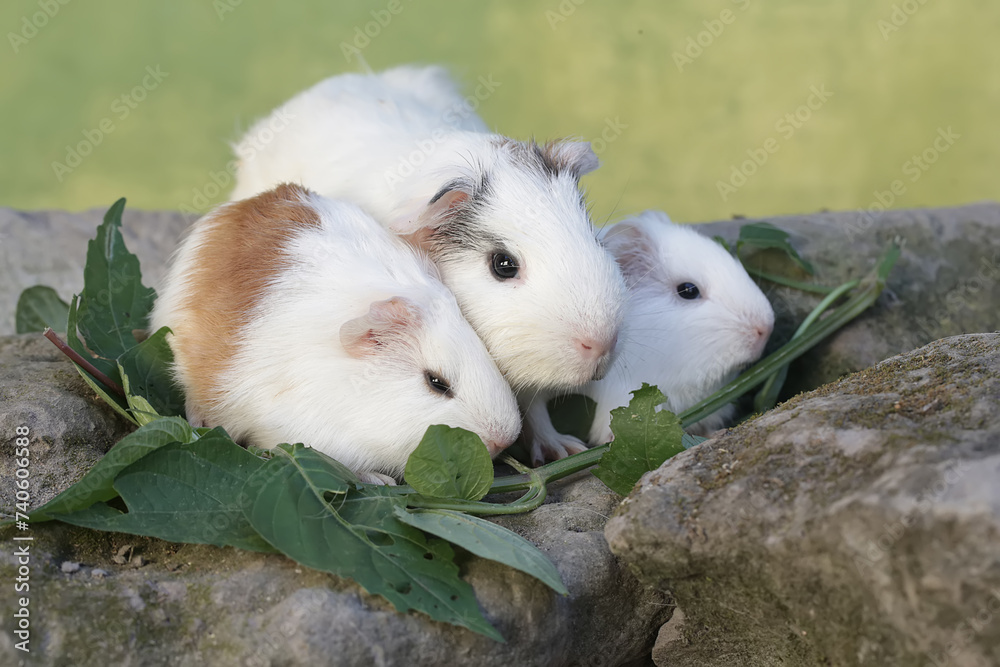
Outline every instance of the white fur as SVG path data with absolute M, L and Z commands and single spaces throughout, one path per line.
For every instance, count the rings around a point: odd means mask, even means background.
M 458 247 L 427 246 L 444 282 L 454 293 L 463 312 L 525 405 L 540 389 L 571 389 L 604 374 L 613 356 L 613 343 L 621 322 L 626 289 L 616 264 L 598 243 L 579 190 L 578 177 L 597 167 L 597 159 L 586 142 L 563 142 L 550 150 L 566 167 L 551 174 L 540 168 L 533 146 L 489 133 L 441 68 L 400 67 L 377 75 L 346 74 L 330 78 L 294 97 L 248 133 L 236 152 L 243 157 L 232 197 L 244 197 L 284 181 L 298 182 L 323 194 L 354 201 L 386 227 L 417 242 L 428 229 L 454 230 L 460 222 L 473 222 L 477 239 Z M 489 268 L 493 250 L 512 252 L 522 267 L 518 278 L 498 282 Z M 450 209 L 430 201 L 448 185 L 470 195 L 475 205 Z M 253 146 L 261 130 L 278 117 L 288 118 L 288 126 L 262 147 Z M 607 353 L 596 359 L 581 353 L 579 341 L 596 341 Z
M 512 392 L 479 339 L 463 317 L 451 292 L 432 275 L 433 267 L 353 205 L 309 194 L 305 201 L 319 212 L 322 228 L 302 230 L 284 249 L 288 265 L 259 301 L 250 326 L 234 333 L 236 351 L 219 382 L 224 398 L 210 409 L 209 425 L 223 425 L 232 436 L 266 448 L 285 442 L 302 442 L 323 451 L 371 481 L 401 475 L 407 458 L 431 424 L 446 424 L 477 432 L 495 453 L 515 440 L 521 424 Z M 371 303 L 399 296 L 418 306 L 420 325 L 407 328 L 401 341 L 371 356 L 356 358 L 346 352 L 338 335 L 345 323 L 368 313 Z M 153 329 L 183 323 L 190 294 L 190 278 L 197 269 L 192 260 L 193 251 L 212 232 L 214 213 L 196 223 L 193 232 L 180 248 L 150 318 Z M 426 383 L 425 369 L 446 378 L 452 384 L 453 399 L 433 392 Z M 191 374 L 185 359 L 177 357 L 177 372 L 182 384 Z
M 680 414 L 734 378 L 740 369 L 759 358 L 775 321 L 771 305 L 740 263 L 715 241 L 698 233 L 693 227 L 673 224 L 663 212 L 647 211 L 601 231 L 603 240 L 622 266 L 630 287 L 629 305 L 620 334 L 618 354 L 606 376 L 575 392 L 591 396 L 598 405 L 589 440 L 591 446 L 611 441 L 610 410 L 629 404 L 632 392 L 645 382 L 657 386 L 668 397 L 663 407 Z M 549 440 L 547 448 L 575 451 L 584 445 L 574 437 L 557 433 L 549 421 L 538 437 Z M 730 405 L 699 422 L 692 430 L 705 433 L 718 429 L 732 416 L 733 409 Z M 691 282 L 699 288 L 701 297 L 692 301 L 681 298 L 677 292 L 678 284 Z

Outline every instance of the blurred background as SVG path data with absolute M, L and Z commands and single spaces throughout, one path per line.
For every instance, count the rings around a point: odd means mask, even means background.
M 375 70 L 413 61 L 448 65 L 470 95 L 480 91 L 479 112 L 498 132 L 521 138 L 579 136 L 593 141 L 603 166 L 585 179 L 597 222 L 647 208 L 662 208 L 680 221 L 875 207 L 903 208 L 959 204 L 997 197 L 996 168 L 1000 150 L 1000 4 L 986 0 L 782 0 L 636 1 L 560 0 L 456 3 L 439 0 L 376 0 L 368 2 L 214 0 L 157 2 L 4 0 L 0 12 L 5 44 L 0 47 L 0 205 L 26 209 L 106 207 L 123 195 L 137 208 L 203 210 L 226 197 L 230 144 L 259 117 L 295 93 L 332 74 L 363 70 L 359 55 Z

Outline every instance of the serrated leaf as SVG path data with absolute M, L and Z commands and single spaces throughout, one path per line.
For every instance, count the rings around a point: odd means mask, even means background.
M 789 241 L 791 235 L 770 223 L 764 222 L 742 225 L 740 229 L 739 237 L 736 243 L 736 250 L 737 256 L 744 245 L 764 249 L 777 249 L 783 251 L 797 264 L 810 275 L 814 274 L 814 269 L 810 263 L 801 257 Z
M 403 506 L 404 498 L 388 487 L 361 485 L 343 475 L 342 466 L 331 466 L 329 457 L 300 445 L 275 450 L 275 456 L 248 480 L 244 510 L 253 527 L 275 548 L 303 565 L 353 579 L 371 593 L 385 596 L 401 613 L 414 608 L 437 620 L 465 627 L 500 641 L 502 637 L 482 616 L 471 587 L 461 579 L 450 546 L 444 541 L 427 537 L 420 531 L 398 520 L 394 509 Z
M 184 397 L 179 387 L 173 382 L 170 372 L 170 365 L 173 361 L 172 351 L 165 338 L 170 329 L 164 327 L 127 351 L 118 358 L 119 371 L 122 377 L 123 387 L 127 382 L 126 393 L 130 407 L 135 407 L 136 398 L 141 398 L 151 407 L 153 413 L 165 416 L 184 416 Z
M 276 551 L 251 527 L 242 510 L 246 481 L 265 463 L 232 441 L 224 431 L 216 429 L 195 442 L 169 444 L 145 456 L 121 471 L 114 481 L 114 488 L 128 506 L 128 512 L 124 513 L 104 503 L 97 503 L 77 512 L 54 515 L 57 520 L 88 528 L 150 536 L 174 542 L 210 544 L 267 552 Z
M 405 469 L 405 481 L 422 495 L 435 497 L 480 500 L 488 492 L 493 480 L 493 464 L 485 445 L 479 436 L 463 429 L 440 425 L 432 425 L 427 430 L 419 445 L 409 457 Z
M 615 437 L 593 473 L 610 488 L 621 495 L 628 495 L 643 474 L 658 467 L 667 459 L 684 450 L 683 441 L 684 432 L 676 415 L 668 410 L 657 410 L 657 406 L 665 402 L 666 398 L 656 387 L 643 383 L 641 389 L 631 392 L 633 397 L 628 406 L 620 407 L 612 411 L 611 429 Z
M 110 207 L 97 231 L 95 238 L 89 242 L 84 273 L 84 287 L 79 308 L 79 330 L 89 349 L 96 355 L 107 360 L 114 360 L 137 344 L 132 331 L 147 329 L 148 315 L 155 298 L 155 291 L 142 285 L 138 259 L 126 248 L 121 232 L 121 216 L 126 202 L 123 197 Z
M 51 328 L 55 331 L 63 331 L 66 327 L 69 308 L 68 304 L 62 300 L 54 289 L 40 284 L 26 289 L 22 292 L 17 302 L 15 319 L 17 334 L 40 332 L 47 328 Z
M 534 545 L 517 534 L 503 527 L 481 518 L 455 511 L 431 509 L 423 510 L 407 510 L 398 506 L 395 511 L 397 517 L 403 522 L 444 539 L 469 551 L 478 556 L 501 563 L 535 577 L 561 595 L 569 595 L 568 591 L 552 561 Z
M 98 369 L 114 381 L 121 382 L 120 372 L 117 363 L 110 360 L 98 358 L 91 355 L 77 335 L 77 314 L 78 296 L 74 296 L 71 302 L 68 316 L 67 335 L 67 344 L 75 351 L 90 362 Z M 88 385 L 109 405 L 128 420 L 138 425 L 137 421 L 130 413 L 127 401 L 116 394 L 111 393 L 107 387 L 78 365 L 74 365 L 78 372 Z
M 173 442 L 191 442 L 194 438 L 191 427 L 185 420 L 174 417 L 167 417 L 141 427 L 121 440 L 85 475 L 76 483 L 30 514 L 30 521 L 44 521 L 53 519 L 53 513 L 70 513 L 84 509 L 95 503 L 110 500 L 117 495 L 112 483 L 120 472 L 149 453 Z

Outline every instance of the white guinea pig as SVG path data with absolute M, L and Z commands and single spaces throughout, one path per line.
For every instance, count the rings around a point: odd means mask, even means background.
M 740 368 L 760 358 L 774 323 L 774 313 L 768 300 L 740 263 L 715 241 L 698 233 L 693 227 L 673 224 L 663 212 L 650 210 L 602 230 L 603 240 L 622 268 L 630 288 L 629 304 L 620 334 L 618 355 L 604 380 L 592 382 L 576 392 L 592 397 L 598 406 L 588 440 L 591 446 L 611 441 L 610 410 L 629 404 L 632 392 L 645 382 L 658 387 L 668 399 L 663 407 L 677 413 L 691 407 L 734 378 Z M 583 446 L 577 438 L 556 432 L 550 421 L 534 438 L 548 441 L 549 449 L 561 447 L 574 451 Z M 732 415 L 734 407 L 729 405 L 697 423 L 691 431 L 705 433 L 719 429 Z
M 375 75 L 346 74 L 330 78 L 297 95 L 251 129 L 235 150 L 241 158 L 234 197 L 244 197 L 283 181 L 296 181 L 322 194 L 355 202 L 387 228 L 428 253 L 464 313 L 527 408 L 526 420 L 532 419 L 531 400 L 540 389 L 571 389 L 604 375 L 612 360 L 627 289 L 615 262 L 599 244 L 579 188 L 579 177 L 599 166 L 589 143 L 567 141 L 537 145 L 486 132 L 470 104 L 459 96 L 445 71 L 437 67 L 401 67 Z
M 402 473 L 407 459 L 431 424 L 445 424 L 478 433 L 493 456 L 512 442 L 520 431 L 520 418 L 513 394 L 478 337 L 463 317 L 450 291 L 434 275 L 434 266 L 352 204 L 327 199 L 296 186 L 283 185 L 252 198 L 224 205 L 197 222 L 178 250 L 151 315 L 152 330 L 170 326 L 176 376 L 186 392 L 188 418 L 198 425 L 222 426 L 236 439 L 268 449 L 282 442 L 302 442 L 328 454 L 359 474 L 363 481 L 390 483 Z

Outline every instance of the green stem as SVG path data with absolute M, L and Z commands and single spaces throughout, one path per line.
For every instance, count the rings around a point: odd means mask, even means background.
M 422 509 L 443 509 L 459 511 L 477 515 L 499 515 L 523 513 L 531 511 L 543 504 L 547 494 L 546 481 L 537 469 L 530 469 L 508 456 L 504 461 L 521 472 L 526 481 L 523 488 L 527 488 L 528 492 L 516 501 L 506 504 L 502 504 L 456 499 L 447 499 L 435 498 L 414 494 L 407 495 L 407 506 Z
M 762 383 L 780 368 L 796 359 L 859 315 L 873 304 L 881 293 L 885 284 L 884 279 L 898 255 L 898 250 L 893 246 L 880 261 L 876 269 L 876 277 L 866 286 L 822 320 L 810 322 L 810 326 L 800 337 L 789 342 L 711 396 L 678 415 L 684 427 L 701 420 Z M 610 445 L 605 444 L 542 466 L 534 470 L 547 483 L 561 479 L 597 464 Z M 489 493 L 513 492 L 527 488 L 531 484 L 526 475 L 521 474 L 495 479 Z M 841 295 L 848 290 L 861 284 L 858 280 L 833 289 Z
M 751 275 L 774 283 L 813 293 L 826 294 L 832 292 L 833 288 L 821 285 L 810 283 L 806 283 L 782 276 L 769 273 L 744 265 L 745 270 Z
M 829 293 L 809 314 L 798 328 L 792 338 L 797 338 L 804 334 L 812 324 L 815 321 L 840 297 L 860 284 L 860 280 L 854 280 L 843 284 Z
M 777 400 L 777 397 L 786 378 L 788 366 L 786 365 L 780 368 L 766 380 L 762 387 L 755 397 L 754 402 L 754 411 L 762 412 L 773 407 Z M 800 338 L 819 317 L 841 296 L 857 286 L 861 281 L 855 280 L 843 284 L 829 293 L 808 315 L 792 336 L 792 340 Z

